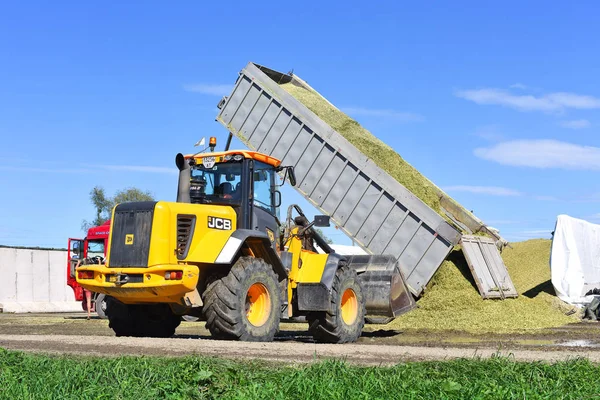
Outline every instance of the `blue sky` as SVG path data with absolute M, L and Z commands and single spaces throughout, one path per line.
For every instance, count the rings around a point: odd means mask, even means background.
M 15 245 L 65 246 L 68 236 L 81 236 L 81 220 L 94 218 L 88 192 L 98 184 L 110 193 L 132 185 L 152 192 L 157 199 L 174 200 L 177 182 L 174 170 L 174 154 L 194 151 L 193 145 L 200 137 L 216 136 L 222 145 L 228 133 L 215 120 L 216 105 L 249 60 L 283 71 L 293 70 L 337 106 L 349 113 L 429 178 L 511 240 L 550 236 L 557 215 L 563 213 L 600 223 L 600 102 L 598 5 L 594 2 L 437 2 L 435 7 L 388 2 L 209 2 L 165 2 L 131 1 L 111 5 L 89 2 L 21 2 L 0 4 L 0 216 L 0 244 Z M 347 243 L 342 234 L 332 229 L 328 232 L 335 241 Z M 286 200 L 301 201 L 299 196 L 287 190 Z

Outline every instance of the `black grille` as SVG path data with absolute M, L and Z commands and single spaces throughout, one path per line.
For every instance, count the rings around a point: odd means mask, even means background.
M 114 214 L 113 227 L 111 233 L 111 250 L 109 263 L 110 267 L 147 267 L 150 245 L 154 208 L 157 202 L 134 202 L 119 204 L 116 208 Z
M 196 217 L 193 215 L 177 215 L 177 246 L 176 251 L 178 260 L 184 260 L 187 256 L 193 235 L 195 225 Z

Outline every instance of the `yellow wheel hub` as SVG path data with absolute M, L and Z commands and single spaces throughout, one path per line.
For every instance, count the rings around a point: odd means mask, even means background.
M 348 288 L 344 292 L 342 296 L 341 305 L 341 314 L 343 322 L 348 325 L 352 325 L 356 320 L 358 316 L 358 302 L 356 294 L 353 289 Z
M 261 283 L 254 283 L 248 290 L 246 297 L 246 318 L 253 326 L 260 327 L 266 323 L 271 313 L 271 306 L 270 295 L 266 287 Z

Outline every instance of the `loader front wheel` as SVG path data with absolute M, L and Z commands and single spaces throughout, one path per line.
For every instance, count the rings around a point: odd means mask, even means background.
M 226 276 L 215 280 L 209 285 L 204 293 L 204 311 L 206 319 L 206 326 L 213 337 L 221 339 L 249 341 L 272 341 L 279 328 L 281 302 L 280 297 L 278 280 L 271 266 L 261 259 L 250 257 L 241 257 Z
M 331 290 L 330 301 L 330 309 L 325 312 L 313 312 L 308 315 L 309 330 L 313 337 L 318 342 L 335 343 L 343 343 L 354 342 L 360 337 L 364 324 L 365 315 L 366 311 L 363 291 L 355 271 L 346 266 L 342 266 L 337 270 Z

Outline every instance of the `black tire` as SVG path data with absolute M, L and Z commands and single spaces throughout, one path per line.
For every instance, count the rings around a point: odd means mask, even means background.
M 356 272 L 347 266 L 342 266 L 337 270 L 331 290 L 330 303 L 330 309 L 325 312 L 312 312 L 308 314 L 309 330 L 316 342 L 335 343 L 342 343 L 355 342 L 360 337 L 364 324 L 366 310 L 364 297 L 362 288 Z M 349 297 L 351 302 L 356 302 L 354 308 L 355 312 L 351 315 L 345 317 L 342 312 L 343 299 L 346 294 Z
M 365 322 L 368 324 L 372 324 L 383 325 L 388 324 L 394 320 L 396 318 L 390 317 L 365 317 Z
M 107 307 L 106 310 L 106 315 L 109 320 L 109 326 L 115 333 L 116 337 L 125 336 L 133 336 L 134 331 L 132 322 L 129 316 L 129 306 L 109 296 L 106 300 Z
M 97 314 L 100 319 L 105 319 L 107 318 L 106 313 L 106 295 L 101 293 L 97 295 L 95 301 L 95 309 Z
M 220 339 L 263 342 L 272 341 L 279 328 L 281 303 L 279 284 L 276 276 L 271 266 L 261 259 L 250 257 L 241 257 L 233 266 L 227 275 L 210 283 L 203 296 L 206 325 L 212 336 Z M 250 303 L 256 299 L 254 313 L 248 308 Z M 258 290 L 260 295 L 252 296 L 254 292 Z M 252 288 L 252 292 L 248 291 Z
M 169 337 L 173 336 L 181 321 L 181 317 L 173 313 L 168 304 L 136 305 L 129 305 L 122 303 L 107 295 L 106 300 L 107 307 L 106 314 L 109 320 L 109 327 L 115 332 L 116 336 L 155 337 Z

